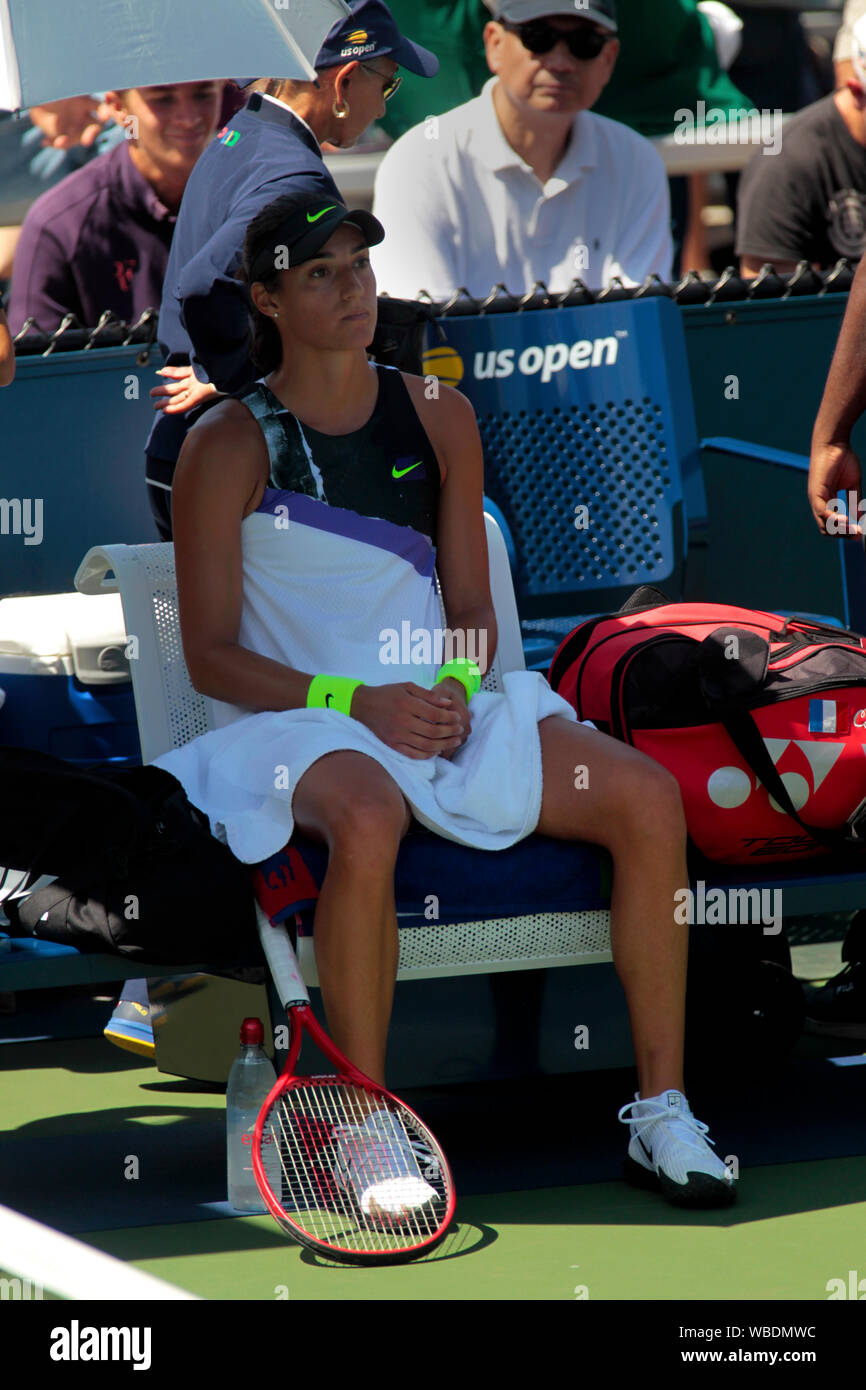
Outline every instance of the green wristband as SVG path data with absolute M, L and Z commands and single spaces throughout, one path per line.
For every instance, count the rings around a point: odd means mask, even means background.
M 320 674 L 313 677 L 308 691 L 306 704 L 307 708 L 327 708 L 334 709 L 351 717 L 351 707 L 354 691 L 365 682 L 346 677 Z
M 458 681 L 465 689 L 468 703 L 481 686 L 481 675 L 479 666 L 475 662 L 465 658 L 458 658 L 445 663 L 441 668 L 437 675 L 434 685 L 448 678 L 452 678 Z

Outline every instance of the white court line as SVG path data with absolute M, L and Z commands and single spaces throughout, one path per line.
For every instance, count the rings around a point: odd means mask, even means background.
M 160 1279 L 132 1268 L 121 1261 L 10 1209 L 0 1204 L 0 1267 L 41 1286 L 49 1291 L 74 1300 L 139 1301 L 191 1300 L 200 1301 L 197 1296 Z

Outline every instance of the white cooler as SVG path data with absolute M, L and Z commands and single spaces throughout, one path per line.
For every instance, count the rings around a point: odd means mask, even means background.
M 0 744 L 33 748 L 52 753 L 80 766 L 107 761 L 132 764 L 140 762 L 140 749 L 126 649 L 127 641 L 119 594 L 90 596 L 74 593 L 0 599 Z

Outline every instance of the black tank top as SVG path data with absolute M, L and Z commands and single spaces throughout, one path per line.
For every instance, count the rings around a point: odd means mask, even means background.
M 372 416 L 361 429 L 341 436 L 325 435 L 301 423 L 261 380 L 253 390 L 240 397 L 262 427 L 270 458 L 270 485 L 280 490 L 307 494 L 331 505 L 412 528 L 428 536 L 435 546 L 440 480 L 438 460 L 399 371 L 377 364 L 378 396 Z

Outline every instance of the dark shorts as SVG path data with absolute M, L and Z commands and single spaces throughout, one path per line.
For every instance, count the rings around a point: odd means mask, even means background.
M 160 538 L 164 541 L 170 541 L 172 537 L 171 514 L 171 486 L 176 465 L 176 461 L 159 458 L 146 452 L 146 479 L 149 503 Z

